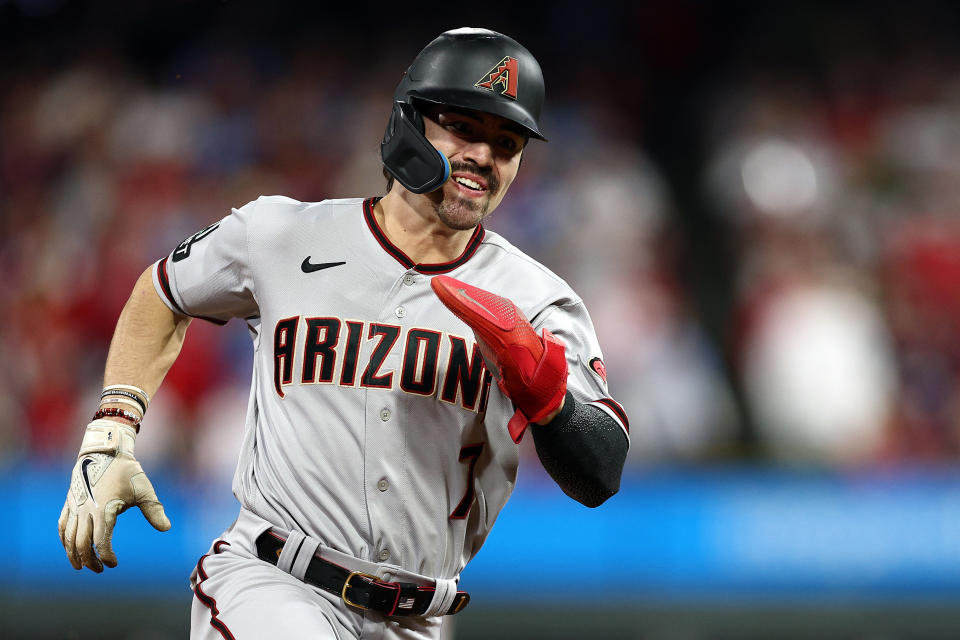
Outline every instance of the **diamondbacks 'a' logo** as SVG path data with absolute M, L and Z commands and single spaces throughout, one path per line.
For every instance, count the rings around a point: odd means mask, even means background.
M 474 86 L 499 92 L 503 95 L 513 99 L 517 99 L 517 91 L 519 78 L 518 63 L 516 58 L 510 56 L 506 56 L 486 73 Z

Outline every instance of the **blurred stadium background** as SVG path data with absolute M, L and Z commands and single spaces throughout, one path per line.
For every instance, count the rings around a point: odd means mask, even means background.
M 447 27 L 488 26 L 516 37 L 539 57 L 547 79 L 546 144 L 531 144 L 518 180 L 489 225 L 566 278 L 589 304 L 605 353 L 612 391 L 631 414 L 632 447 L 621 494 L 590 512 L 560 494 L 527 446 L 520 484 L 488 543 L 462 577 L 475 602 L 455 620 L 454 637 L 706 639 L 721 638 L 960 638 L 960 260 L 960 7 L 954 2 L 642 2 L 443 6 L 409 3 L 78 2 L 67 0 L 0 0 L 0 301 L 7 314 L 0 338 L 0 532 L 5 568 L 0 574 L 0 637 L 173 639 L 187 636 L 190 597 L 186 579 L 197 558 L 237 512 L 229 487 L 246 401 L 250 350 L 244 327 L 193 323 L 183 351 L 149 413 L 137 450 L 175 524 L 171 533 L 157 534 L 135 512 L 122 517 L 116 535 L 120 566 L 99 576 L 71 570 L 57 541 L 56 522 L 83 426 L 94 410 L 113 324 L 139 272 L 191 233 L 262 193 L 308 200 L 383 193 L 377 151 L 395 82 L 419 48 Z

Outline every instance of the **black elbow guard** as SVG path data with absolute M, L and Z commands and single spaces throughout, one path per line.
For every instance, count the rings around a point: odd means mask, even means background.
M 589 507 L 598 506 L 618 491 L 622 470 L 628 447 L 627 439 L 618 423 L 603 411 L 594 406 L 578 403 L 568 391 L 563 409 L 551 422 L 545 425 L 532 425 L 535 446 L 539 457 L 545 469 L 568 496 Z

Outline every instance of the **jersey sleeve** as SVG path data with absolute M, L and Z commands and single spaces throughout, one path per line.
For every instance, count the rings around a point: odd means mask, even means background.
M 219 324 L 224 324 L 232 317 L 248 318 L 259 314 L 248 250 L 248 232 L 257 201 L 233 210 L 229 215 L 192 235 L 179 244 L 168 256 L 155 263 L 153 270 L 154 286 L 162 300 L 175 313 L 201 318 Z
M 577 401 L 595 406 L 612 417 L 620 425 L 629 441 L 629 420 L 622 406 L 611 397 L 608 388 L 602 354 L 592 321 L 582 300 L 548 307 L 534 319 L 534 326 L 539 333 L 545 327 L 565 344 L 569 375 L 567 387 Z

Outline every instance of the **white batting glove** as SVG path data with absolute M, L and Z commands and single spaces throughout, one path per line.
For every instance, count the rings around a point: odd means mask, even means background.
M 132 506 L 139 506 L 147 521 L 159 531 L 167 531 L 171 525 L 151 483 L 134 456 L 136 432 L 133 427 L 112 420 L 98 419 L 88 425 L 72 475 L 71 485 L 58 524 L 60 538 L 72 566 L 79 571 L 85 566 L 98 573 L 103 572 L 103 566 L 116 567 L 117 561 L 112 546 L 112 534 L 117 515 Z

